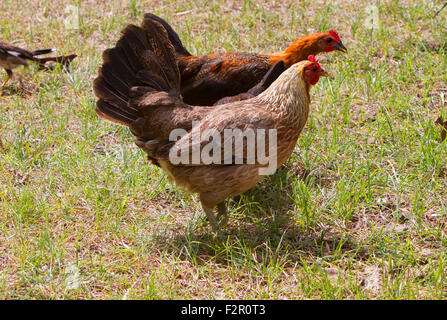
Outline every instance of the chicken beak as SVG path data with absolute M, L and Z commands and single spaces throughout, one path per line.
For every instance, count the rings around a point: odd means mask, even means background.
M 334 47 L 335 49 L 344 53 L 347 53 L 347 49 L 343 44 L 341 41 L 339 42 L 337 42 Z
M 329 75 L 327 71 L 326 73 L 326 71 L 322 69 L 320 72 L 320 76 L 323 77 L 328 77 Z

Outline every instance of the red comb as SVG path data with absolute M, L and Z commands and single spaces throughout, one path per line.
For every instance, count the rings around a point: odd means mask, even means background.
M 318 63 L 319 60 L 314 57 L 316 56 L 312 55 L 309 55 L 307 59 L 309 61 L 313 62 Z
M 341 42 L 341 39 L 338 34 L 334 29 L 330 29 L 328 32 L 334 39 L 340 42 Z
M 319 60 L 313 55 L 309 55 L 307 59 L 309 61 L 315 63 L 318 69 L 320 70 L 322 69 L 319 63 Z

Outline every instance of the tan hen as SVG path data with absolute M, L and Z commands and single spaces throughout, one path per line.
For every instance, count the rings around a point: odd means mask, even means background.
M 318 82 L 320 76 L 327 75 L 313 56 L 290 67 L 266 90 L 254 98 L 213 107 L 190 106 L 184 103 L 180 94 L 180 76 L 173 47 L 168 39 L 166 31 L 158 22 L 146 18 L 140 27 L 129 25 L 123 30 L 121 38 L 114 48 L 106 50 L 103 55 L 104 62 L 94 83 L 94 91 L 98 98 L 96 109 L 98 115 L 108 120 L 127 126 L 136 137 L 136 144 L 145 151 L 152 162 L 161 167 L 176 184 L 184 187 L 194 193 L 199 193 L 201 204 L 213 228 L 217 230 L 223 222 L 219 224 L 219 219 L 226 221 L 226 199 L 249 190 L 264 176 L 262 172 L 268 165 L 257 157 L 254 161 L 250 161 L 250 146 L 247 139 L 243 139 L 242 151 L 239 158 L 233 155 L 237 148 L 233 139 L 225 140 L 225 130 L 245 132 L 253 132 L 252 141 L 268 136 L 263 147 L 267 158 L 276 153 L 273 170 L 284 163 L 291 154 L 308 117 L 310 99 L 309 88 Z M 202 134 L 210 131 L 217 135 L 212 139 L 220 148 L 213 148 L 210 154 L 219 158 L 221 162 L 211 162 L 201 157 L 192 162 L 194 155 L 203 155 L 211 140 Z M 186 134 L 176 141 L 171 141 L 170 137 L 174 129 L 182 129 Z M 186 162 L 173 161 L 173 157 L 181 154 L 189 155 Z M 227 141 L 231 142 L 230 152 L 223 147 Z M 212 211 L 217 205 L 219 214 L 216 218 Z M 277 135 L 269 136 L 272 131 Z

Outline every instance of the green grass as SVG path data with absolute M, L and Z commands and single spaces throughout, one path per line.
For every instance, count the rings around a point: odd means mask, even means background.
M 244 1 L 124 1 L 102 2 L 71 1 L 80 11 L 79 30 L 68 30 L 63 25 L 65 1 L 33 1 L 19 8 L 14 0 L 2 0 L 0 6 L 1 38 L 30 49 L 56 47 L 61 54 L 74 52 L 79 55 L 68 73 L 57 69 L 50 73 L 40 72 L 35 67 L 15 72 L 23 77 L 25 91 L 17 90 L 19 80 L 10 82 L 0 97 L 0 137 L 3 143 L 0 156 L 0 299 L 200 299 L 447 299 L 447 163 L 447 142 L 440 143 L 440 127 L 433 122 L 441 115 L 447 119 L 447 30 L 438 24 L 446 21 L 447 9 L 431 19 L 445 1 L 379 1 L 379 29 L 366 29 L 364 9 L 370 1 Z M 138 23 L 148 10 L 162 16 L 174 26 L 187 48 L 194 54 L 234 50 L 272 53 L 283 49 L 294 40 L 308 33 L 336 28 L 349 51 L 349 55 L 333 54 L 320 55 L 320 62 L 331 75 L 312 89 L 311 113 L 293 155 L 287 164 L 236 201 L 230 202 L 230 220 L 221 237 L 215 238 L 202 213 L 198 198 L 170 184 L 161 170 L 147 163 L 128 130 L 99 119 L 94 112 L 95 100 L 92 89 L 103 50 L 114 45 L 126 23 Z

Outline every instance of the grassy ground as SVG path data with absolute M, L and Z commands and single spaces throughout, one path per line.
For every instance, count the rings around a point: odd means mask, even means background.
M 80 11 L 79 30 L 70 30 L 65 23 L 67 1 L 57 0 L 29 1 L 27 6 L 17 7 L 16 0 L 2 0 L 0 4 L 1 38 L 30 49 L 56 47 L 61 54 L 74 52 L 79 55 L 68 73 L 57 69 L 50 73 L 40 72 L 34 67 L 16 73 L 23 76 L 23 91 L 17 79 L 6 86 L 0 98 L 0 136 L 3 143 L 0 152 L 0 298 L 39 299 L 241 298 L 294 299 L 447 299 L 447 185 L 446 142 L 440 143 L 440 127 L 433 122 L 441 115 L 447 118 L 447 30 L 435 22 L 447 24 L 447 8 L 435 19 L 431 18 L 445 1 L 379 1 L 377 29 L 370 29 L 364 9 L 370 1 L 237 1 L 71 1 Z M 349 51 L 348 55 L 335 54 L 321 55 L 320 63 L 332 75 L 313 88 L 311 110 L 307 125 L 288 164 L 231 205 L 230 219 L 222 237 L 215 239 L 201 211 L 198 199 L 168 183 L 164 174 L 146 162 L 143 153 L 135 146 L 128 130 L 101 120 L 94 114 L 95 98 L 91 90 L 103 50 L 112 46 L 127 23 L 139 23 L 144 12 L 159 14 L 173 24 L 187 48 L 193 53 L 236 50 L 241 51 L 276 52 L 307 33 L 336 28 Z

